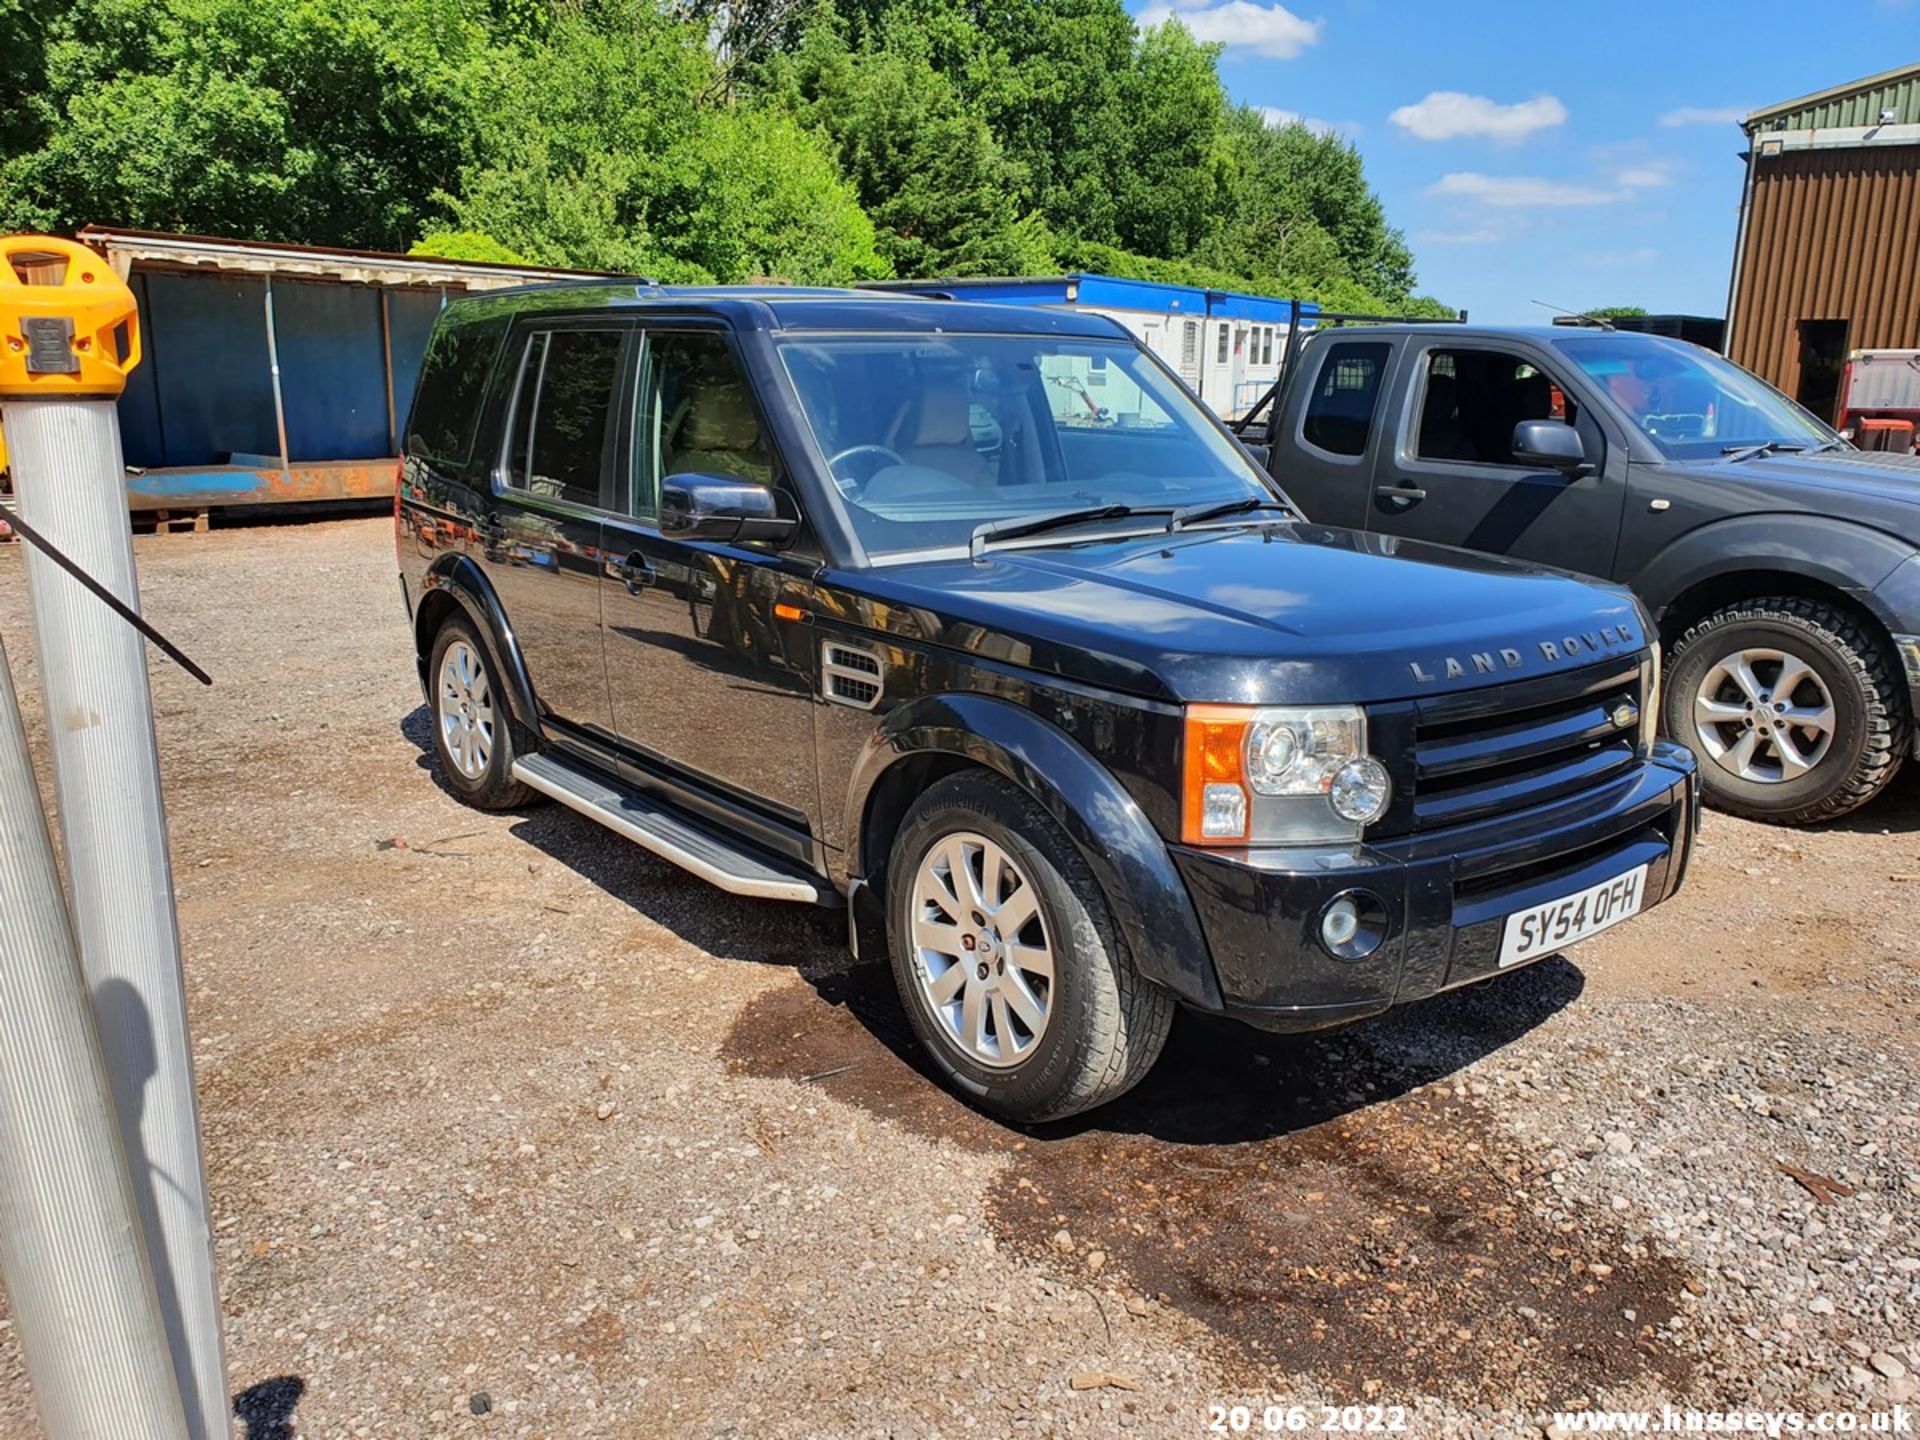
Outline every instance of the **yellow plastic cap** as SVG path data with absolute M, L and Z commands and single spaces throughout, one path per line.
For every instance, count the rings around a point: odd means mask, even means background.
M 0 397 L 39 397 L 59 395 L 116 396 L 123 391 L 127 374 L 141 356 L 137 309 L 132 291 L 100 254 L 75 242 L 47 236 L 19 235 L 0 238 Z

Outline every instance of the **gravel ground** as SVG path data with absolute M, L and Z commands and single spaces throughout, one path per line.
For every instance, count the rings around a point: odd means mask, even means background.
M 1068 1126 L 1016 1133 L 959 1106 L 919 1075 L 883 971 L 852 965 L 824 916 L 716 893 L 557 806 L 489 816 L 462 809 L 437 783 L 394 584 L 389 521 L 374 519 L 141 539 L 147 612 L 217 678 L 209 692 L 161 662 L 154 669 L 233 1379 L 246 1436 L 1199 1436 L 1211 1402 L 1406 1405 L 1416 1434 L 1538 1435 L 1554 1409 L 1672 1404 L 1863 1410 L 1915 1398 L 1920 1362 L 1920 1079 L 1912 1022 L 1920 992 L 1920 778 L 1912 773 L 1860 817 L 1816 833 L 1782 833 L 1710 816 L 1688 891 L 1660 912 L 1495 983 L 1331 1036 L 1284 1039 L 1182 1017 L 1166 1061 L 1128 1101 Z M 38 697 L 18 547 L 0 548 L 0 630 L 36 724 Z M 35 1434 L 31 1395 L 0 1315 L 0 1435 Z

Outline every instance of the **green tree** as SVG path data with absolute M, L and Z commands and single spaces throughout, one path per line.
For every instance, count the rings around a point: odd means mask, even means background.
M 1129 82 L 1137 40 L 1135 25 L 1119 0 L 978 0 L 976 25 L 969 31 L 951 10 L 926 25 L 936 45 L 935 59 L 955 77 L 962 94 L 983 116 L 1007 155 L 1029 178 L 1022 207 L 1035 210 L 1058 233 L 1117 244 L 1122 210 L 1115 199 L 1132 155 Z
M 46 55 L 49 29 L 57 8 L 51 0 L 0 0 L 0 158 L 38 144 L 46 114 L 38 100 L 46 85 Z
M 437 229 L 426 233 L 410 247 L 407 253 L 411 256 L 458 261 L 525 265 L 532 262 L 488 235 L 478 231 Z
M 1127 122 L 1116 182 L 1115 232 L 1122 246 L 1147 254 L 1172 257 L 1192 255 L 1217 230 L 1229 164 L 1222 122 L 1229 107 L 1217 73 L 1219 46 L 1201 46 L 1178 20 L 1170 20 L 1142 35 L 1121 89 Z
M 1648 312 L 1644 307 L 1629 305 L 1592 308 L 1580 312 L 1587 316 L 1599 319 L 1634 318 L 1647 316 Z
M 697 28 L 644 0 L 612 0 L 595 11 L 560 14 L 539 53 L 501 72 L 481 128 L 480 157 L 461 174 L 459 191 L 444 197 L 460 227 L 480 231 L 543 263 L 644 274 L 675 281 L 727 281 L 766 276 L 809 282 L 865 278 L 888 273 L 874 243 L 873 228 L 822 142 L 778 108 L 705 102 L 717 93 L 718 69 Z
M 1229 214 L 1217 243 L 1207 249 L 1209 257 L 1225 268 L 1285 276 L 1302 286 L 1352 286 L 1378 306 L 1398 307 L 1410 297 L 1414 281 L 1412 257 L 1400 233 L 1387 224 L 1383 206 L 1367 182 L 1359 151 L 1341 135 L 1317 132 L 1299 122 L 1273 127 L 1257 112 L 1243 107 L 1234 112 L 1231 122 L 1237 160 Z
M 475 63 L 484 51 L 485 31 L 463 0 L 79 0 L 57 17 L 46 52 L 46 85 L 31 105 L 40 142 L 0 161 L 0 223 L 69 229 L 92 219 L 153 228 L 401 249 L 437 211 L 432 195 L 469 156 Z
M 982 117 L 965 107 L 953 83 L 930 64 L 923 35 L 909 45 L 896 33 L 892 49 L 849 51 L 835 32 L 824 28 L 814 31 L 776 82 L 789 91 L 803 121 L 819 126 L 831 141 L 840 165 L 875 224 L 879 249 L 896 273 L 907 276 L 1013 274 L 1052 267 L 1049 238 L 1037 218 L 1020 214 L 1025 175 L 1005 157 Z

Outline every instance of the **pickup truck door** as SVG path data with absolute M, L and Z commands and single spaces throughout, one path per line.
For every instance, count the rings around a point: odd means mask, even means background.
M 1353 529 L 1366 529 L 1376 448 L 1381 445 L 1379 417 L 1399 340 L 1395 337 L 1364 338 L 1331 332 L 1310 342 L 1294 363 L 1302 368 L 1302 383 L 1288 386 L 1270 432 L 1269 471 L 1312 522 Z
M 521 650 L 546 727 L 585 744 L 606 736 L 611 719 L 602 649 L 599 544 L 614 441 L 612 418 L 630 329 L 615 326 L 561 323 L 522 328 L 510 335 L 508 395 L 491 495 L 477 521 L 481 561 Z
M 1601 576 L 1612 574 L 1626 490 L 1627 448 L 1612 436 L 1584 386 L 1567 380 L 1569 367 L 1543 351 L 1508 340 L 1421 334 L 1408 338 L 1387 399 L 1367 506 L 1366 529 L 1509 556 Z M 1592 468 L 1585 474 L 1543 469 L 1514 461 L 1509 444 L 1515 424 L 1528 419 L 1564 419 L 1578 430 Z
M 813 735 L 815 701 L 809 565 L 789 551 L 671 537 L 658 527 L 660 482 L 676 473 L 703 473 L 777 484 L 779 472 L 748 382 L 723 327 L 662 319 L 643 327 L 644 341 L 630 369 L 616 514 L 608 519 L 605 538 L 605 625 L 608 683 L 625 778 L 798 858 L 819 810 Z

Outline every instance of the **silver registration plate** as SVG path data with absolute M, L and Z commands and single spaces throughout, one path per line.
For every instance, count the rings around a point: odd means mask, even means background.
M 1642 908 L 1648 864 L 1642 864 L 1634 869 L 1563 898 L 1509 916 L 1505 923 L 1499 960 L 1500 969 L 1519 964 L 1591 936 L 1635 915 Z

